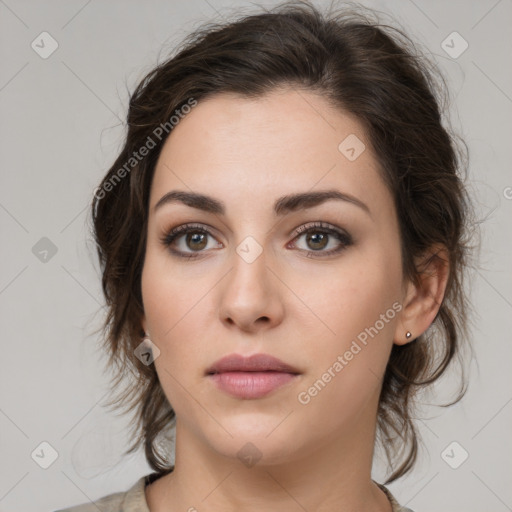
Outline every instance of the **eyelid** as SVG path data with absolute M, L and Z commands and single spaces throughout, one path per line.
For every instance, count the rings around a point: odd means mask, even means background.
M 190 231 L 196 231 L 207 234 L 215 238 L 214 233 L 218 232 L 213 226 L 203 223 L 195 223 L 185 223 L 164 231 L 161 237 L 160 236 L 160 241 L 165 245 L 169 245 L 171 237 L 174 239 L 182 235 L 186 234 Z
M 309 230 L 313 229 L 326 230 L 330 230 L 338 232 L 345 233 L 343 229 L 336 226 L 327 222 L 318 220 L 320 221 L 314 221 L 308 222 L 294 229 L 290 235 L 297 234 L 295 235 L 300 235 Z M 348 233 L 347 234 L 348 237 Z

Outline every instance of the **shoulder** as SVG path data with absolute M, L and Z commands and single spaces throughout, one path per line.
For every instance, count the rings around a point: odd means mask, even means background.
M 131 488 L 126 491 L 113 493 L 102 497 L 92 502 L 84 503 L 55 511 L 56 512 L 150 512 L 145 497 L 145 488 L 147 480 L 152 475 L 145 475 L 137 480 Z

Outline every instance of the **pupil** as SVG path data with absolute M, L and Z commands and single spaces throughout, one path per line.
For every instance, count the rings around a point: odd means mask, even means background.
M 206 237 L 204 233 L 195 233 L 193 234 L 189 234 L 187 238 L 188 238 L 187 242 L 193 241 L 192 242 L 193 244 L 200 243 L 201 245 L 199 247 L 194 247 L 197 249 L 201 249 L 205 247 L 206 245 L 205 241 Z M 201 241 L 204 242 L 201 244 Z
M 326 241 L 327 239 L 327 235 L 325 234 L 318 234 L 308 235 L 308 243 L 311 242 L 314 244 L 319 244 L 321 245 L 313 248 L 318 249 L 320 249 L 324 247 L 325 247 L 325 243 L 321 243 Z

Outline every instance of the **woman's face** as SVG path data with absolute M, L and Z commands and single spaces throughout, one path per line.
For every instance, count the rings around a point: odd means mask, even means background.
M 203 446 L 228 457 L 240 456 L 251 442 L 259 456 L 269 463 L 289 460 L 339 441 L 354 447 L 362 437 L 371 434 L 384 370 L 395 338 L 404 338 L 398 321 L 404 298 L 398 225 L 392 197 L 378 173 L 378 163 L 360 123 L 332 107 L 315 93 L 282 88 L 256 100 L 221 94 L 200 102 L 180 121 L 166 141 L 156 168 L 150 194 L 147 247 L 142 277 L 144 311 L 143 326 L 161 353 L 154 362 L 162 387 L 177 415 L 178 429 Z M 227 372 L 211 375 L 207 370 L 223 356 L 268 354 L 294 368 L 295 374 L 275 372 Z M 307 196 L 328 191 L 337 193 L 341 199 L 314 199 Z M 171 240 L 168 233 L 187 224 L 191 227 Z M 169 193 L 180 191 L 182 199 L 160 201 Z M 185 199 L 190 193 L 205 198 Z

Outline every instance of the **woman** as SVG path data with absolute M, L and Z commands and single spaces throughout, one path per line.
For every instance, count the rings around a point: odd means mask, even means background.
M 468 256 L 468 197 L 458 173 L 460 164 L 454 141 L 442 124 L 433 74 L 405 35 L 360 13 L 343 11 L 325 16 L 309 4 L 297 2 L 222 25 L 211 25 L 192 34 L 178 53 L 147 75 L 131 97 L 125 146 L 93 196 L 93 220 L 108 308 L 104 340 L 121 394 L 113 403 L 138 411 L 132 451 L 142 444 L 153 473 L 140 478 L 131 489 L 67 511 L 109 510 L 168 511 L 405 511 L 384 485 L 371 480 L 375 439 L 380 441 L 388 457 L 391 483 L 412 468 L 417 456 L 417 436 L 412 420 L 413 394 L 442 376 L 466 337 L 467 297 L 462 283 Z M 175 463 L 164 439 L 175 425 Z M 132 378 L 127 388 L 121 381 L 129 374 Z

